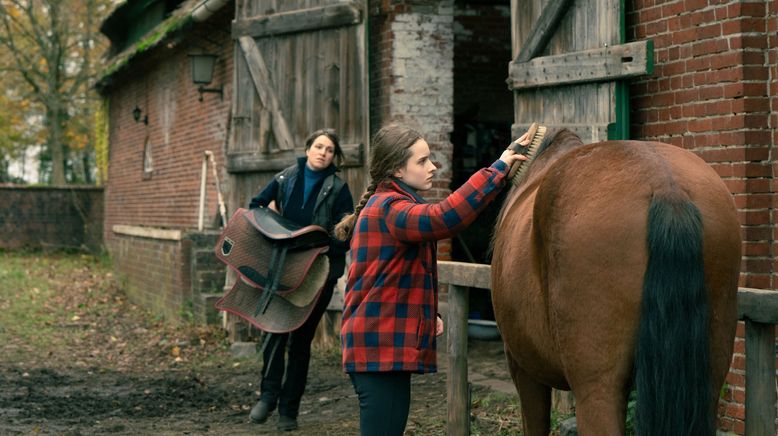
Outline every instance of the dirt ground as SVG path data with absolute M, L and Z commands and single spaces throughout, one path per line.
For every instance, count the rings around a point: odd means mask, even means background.
M 222 329 L 191 325 L 171 326 L 127 301 L 106 260 L 83 255 L 0 252 L 0 403 L 0 434 L 123 435 L 276 434 L 276 413 L 263 425 L 252 424 L 247 416 L 258 395 L 258 358 L 232 358 Z M 339 348 L 315 349 L 296 434 L 337 435 L 358 434 L 358 403 L 348 378 L 341 370 Z M 518 434 L 521 425 L 517 398 L 507 373 L 501 342 L 472 341 L 469 345 L 472 389 L 471 430 L 475 435 Z M 445 354 L 438 354 L 442 368 L 439 374 L 413 377 L 412 402 L 406 435 L 446 434 Z

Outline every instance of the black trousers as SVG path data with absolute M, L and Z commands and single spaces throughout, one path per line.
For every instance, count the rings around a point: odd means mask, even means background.
M 411 372 L 368 372 L 366 373 L 349 373 L 351 380 L 359 399 L 360 411 L 360 436 L 402 436 L 406 425 L 410 406 Z
M 311 346 L 317 326 L 323 315 L 331 299 L 336 280 L 328 280 L 325 285 L 318 301 L 309 317 L 302 326 L 290 333 L 280 334 L 273 334 L 263 353 L 263 364 L 260 400 L 270 404 L 270 410 L 274 410 L 277 406 L 281 415 L 294 418 L 298 416 L 301 399 L 305 389 L 309 367 Z M 288 344 L 288 361 L 285 357 Z

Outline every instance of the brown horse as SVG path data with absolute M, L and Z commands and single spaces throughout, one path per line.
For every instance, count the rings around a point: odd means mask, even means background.
M 717 174 L 699 157 L 678 147 L 657 142 L 611 141 L 585 145 L 569 130 L 548 133 L 525 177 L 508 195 L 495 230 L 492 277 L 494 311 L 504 342 L 510 370 L 521 399 L 525 435 L 548 435 L 550 428 L 551 388 L 572 390 L 575 398 L 578 430 L 583 435 L 624 435 L 627 398 L 631 389 L 637 389 L 637 433 L 641 435 L 712 435 L 715 431 L 715 409 L 719 392 L 730 364 L 737 317 L 736 297 L 740 264 L 740 229 L 732 196 Z

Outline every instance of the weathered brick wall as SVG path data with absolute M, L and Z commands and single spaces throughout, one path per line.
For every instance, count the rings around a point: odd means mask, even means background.
M 0 202 L 3 206 L 0 210 L 0 248 L 9 249 L 60 248 L 80 248 L 85 247 L 94 252 L 100 252 L 102 245 L 103 191 L 102 187 L 86 186 L 46 187 L 35 187 L 8 185 L 1 185 L 0 190 Z
M 112 226 L 116 224 L 185 229 L 197 227 L 201 167 L 204 150 L 212 150 L 221 169 L 232 89 L 233 42 L 229 33 L 233 7 L 226 7 L 208 22 L 199 24 L 188 30 L 185 38 L 154 49 L 152 57 L 132 64 L 126 72 L 114 79 L 122 85 L 109 89 L 110 113 L 110 159 L 105 208 L 105 240 L 110 249 L 113 244 Z M 217 94 L 203 94 L 204 101 L 198 101 L 197 86 L 191 80 L 191 67 L 187 54 L 197 49 L 220 55 L 214 73 L 214 79 L 208 87 L 224 86 L 224 100 Z M 217 203 L 210 167 L 205 225 L 210 224 L 217 209 Z M 144 174 L 144 145 L 147 139 L 151 145 L 154 171 L 149 175 Z M 132 111 L 137 105 L 148 118 L 148 125 L 133 120 Z
M 133 302 L 146 308 L 172 322 L 177 322 L 186 318 L 186 312 L 193 304 L 188 291 L 191 289 L 190 266 L 191 244 L 184 240 L 166 240 L 124 235 L 115 235 L 112 240 L 113 244 L 112 253 L 115 271 L 122 287 Z
M 370 52 L 371 124 L 373 131 L 390 122 L 396 122 L 417 129 L 429 144 L 433 160 L 439 167 L 432 189 L 423 196 L 430 201 L 438 201 L 450 194 L 452 148 L 450 137 L 453 127 L 453 0 L 435 1 L 403 1 L 385 2 L 371 1 L 369 5 L 371 28 Z M 445 241 L 438 244 L 438 255 L 440 259 L 449 259 L 450 243 Z
M 222 295 L 225 273 L 224 265 L 216 258 L 213 251 L 218 235 L 217 231 L 198 232 L 194 231 L 168 238 L 139 236 L 124 234 L 115 234 L 112 254 L 117 275 L 123 288 L 134 302 L 147 308 L 173 322 L 190 321 L 201 323 L 217 323 L 219 318 L 213 303 Z
M 192 310 L 196 321 L 212 324 L 220 323 L 220 314 L 214 307 L 214 303 L 223 295 L 222 291 L 225 283 L 226 266 L 214 255 L 214 248 L 220 233 L 217 229 L 203 232 L 191 232 L 186 235 L 186 239 L 191 241 L 190 264 L 190 275 Z
M 230 35 L 230 23 L 234 14 L 233 6 L 222 9 L 207 22 L 196 24 L 181 37 L 172 39 L 131 63 L 128 69 L 114 77 L 115 85 L 107 89 L 110 112 L 110 158 L 105 207 L 105 242 L 114 258 L 114 265 L 132 299 L 173 321 L 192 319 L 199 322 L 215 322 L 217 318 L 212 306 L 213 300 L 222 293 L 225 269 L 212 254 L 215 236 L 191 231 L 198 223 L 201 166 L 205 149 L 213 152 L 223 179 L 223 159 L 232 89 L 233 59 L 233 41 Z M 192 82 L 190 61 L 187 55 L 193 51 L 219 54 L 210 88 L 224 86 L 224 97 L 206 92 L 201 103 L 196 85 Z M 180 241 L 133 236 L 113 232 L 114 225 L 183 230 Z M 208 169 L 205 227 L 212 227 L 218 206 L 211 169 Z M 153 172 L 144 172 L 144 146 L 147 140 L 151 147 Z M 142 111 L 141 120 L 148 115 L 148 124 L 133 121 L 132 112 L 137 105 Z
M 776 17 L 776 2 L 695 0 L 677 1 L 636 0 L 627 4 L 628 40 L 653 39 L 655 46 L 655 70 L 651 77 L 633 81 L 630 88 L 632 113 L 631 136 L 636 139 L 657 140 L 674 144 L 692 150 L 706 160 L 718 172 L 733 194 L 738 208 L 744 241 L 741 286 L 776 290 L 775 231 L 773 168 L 772 149 L 778 139 L 776 135 Z M 721 428 L 742 434 L 744 430 L 744 360 L 743 327 L 740 323 L 732 366 L 719 409 Z

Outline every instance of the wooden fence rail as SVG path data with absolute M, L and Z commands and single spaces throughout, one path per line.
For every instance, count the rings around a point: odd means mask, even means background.
M 745 423 L 746 435 L 761 435 L 776 434 L 776 345 L 775 326 L 778 322 L 778 292 L 758 289 L 740 288 L 738 292 L 738 307 L 739 319 L 744 320 L 746 327 L 746 386 Z M 469 287 L 491 290 L 491 265 L 444 261 L 438 261 L 439 283 L 449 284 L 447 329 L 448 373 L 447 382 L 448 436 L 468 435 L 470 431 L 470 407 L 467 355 L 467 328 Z

